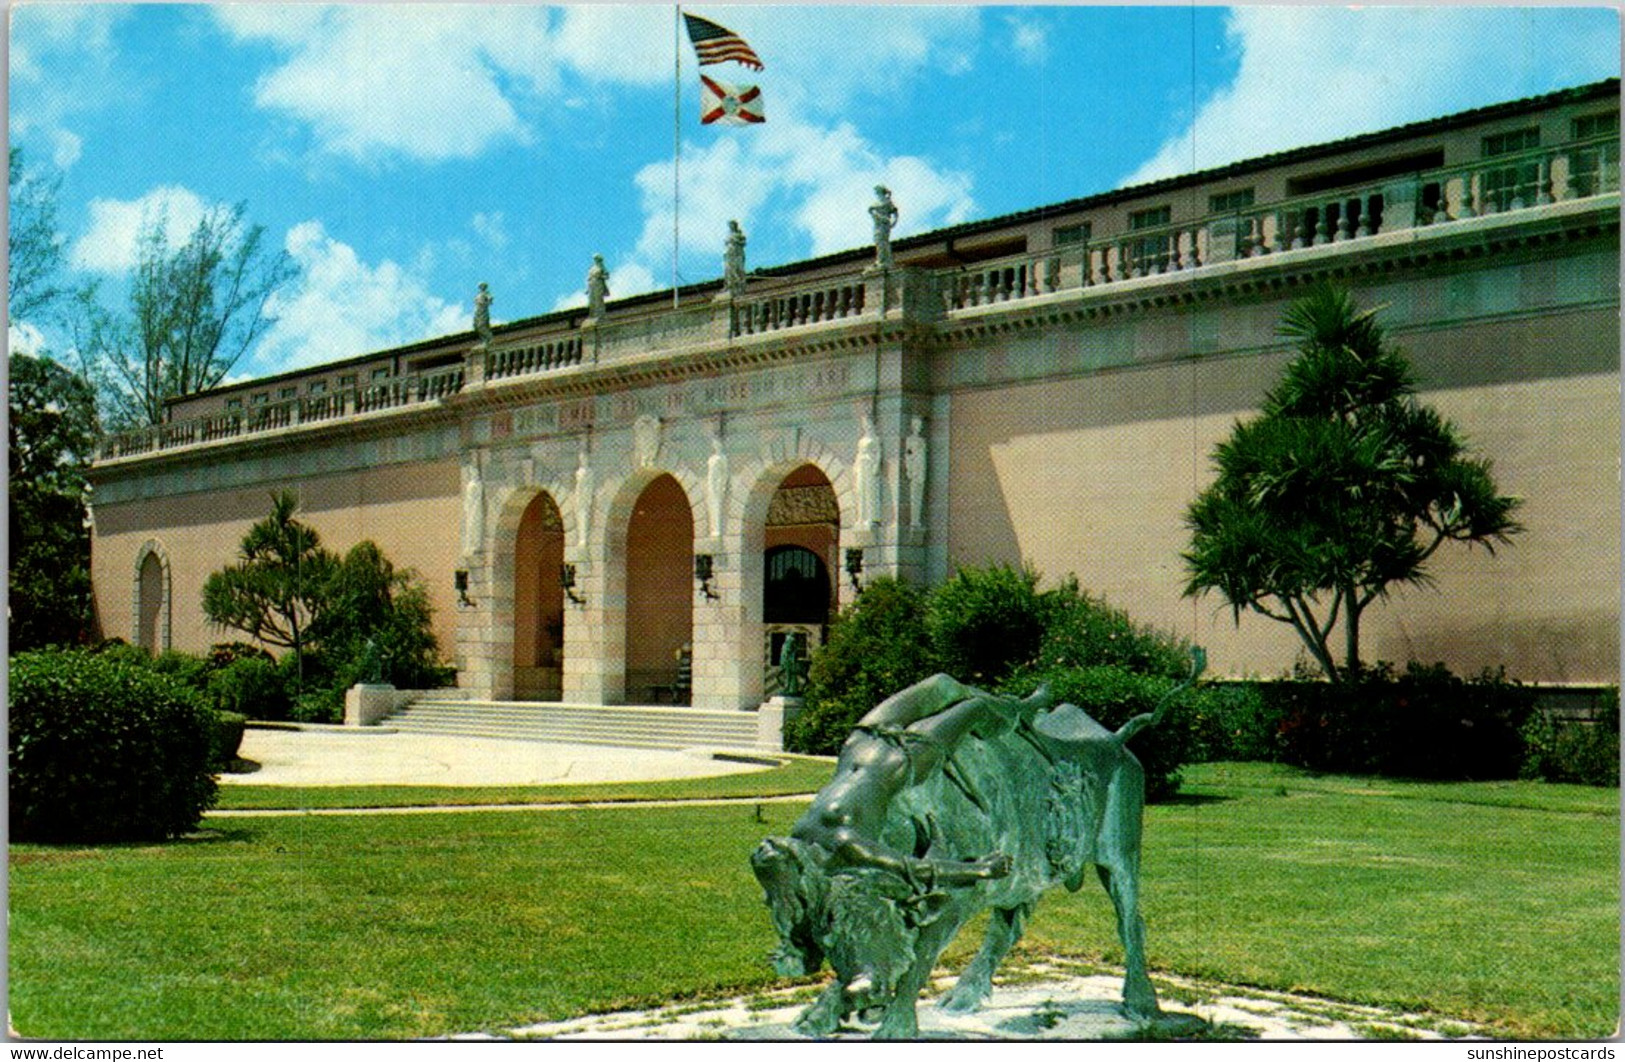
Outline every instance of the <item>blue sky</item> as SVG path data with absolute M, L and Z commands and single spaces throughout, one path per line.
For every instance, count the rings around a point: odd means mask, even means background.
M 9 114 L 12 143 L 62 174 L 62 223 L 75 281 L 96 280 L 116 300 L 142 219 L 162 208 L 180 235 L 208 204 L 246 202 L 248 216 L 294 256 L 302 275 L 278 297 L 278 322 L 234 376 L 256 376 L 467 329 L 477 283 L 489 282 L 498 324 L 577 303 L 592 254 L 605 255 L 615 297 L 671 283 L 674 9 L 669 6 L 380 5 L 115 5 L 44 2 L 12 7 Z M 727 220 L 737 217 L 749 235 L 749 265 L 768 266 L 864 244 L 873 184 L 889 184 L 901 211 L 900 235 L 1089 194 L 1130 183 L 1619 75 L 1619 16 L 1610 8 L 1504 7 L 820 7 L 687 7 L 743 35 L 767 67 L 709 66 L 707 74 L 762 87 L 768 123 L 747 129 L 700 126 L 695 56 L 682 40 L 680 281 L 716 278 Z M 10 323 L 13 345 L 62 345 L 61 334 L 46 321 Z

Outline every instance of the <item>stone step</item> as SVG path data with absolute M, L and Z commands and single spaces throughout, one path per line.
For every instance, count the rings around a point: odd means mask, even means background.
M 589 744 L 635 748 L 676 749 L 692 747 L 755 748 L 757 737 L 757 719 L 755 713 L 662 706 L 619 706 L 433 699 L 416 700 L 391 717 L 388 724 L 400 731 L 474 737 Z

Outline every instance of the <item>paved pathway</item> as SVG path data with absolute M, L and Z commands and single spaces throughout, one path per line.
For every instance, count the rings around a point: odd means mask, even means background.
M 1162 1037 L 1231 1040 L 1424 1040 L 1484 1038 L 1486 1029 L 1435 1015 L 1412 1014 L 1306 996 L 1154 974 L 1166 1018 L 1153 1033 Z M 972 1015 L 949 1014 L 932 1002 L 953 980 L 941 977 L 917 1007 L 921 1040 L 1144 1040 L 1145 1030 L 1123 1017 L 1120 1007 L 1122 975 L 1054 960 L 1006 970 L 988 1003 Z M 475 1033 L 450 1039 L 667 1040 L 802 1040 L 791 1024 L 809 1001 L 808 988 L 765 991 L 756 995 L 685 1001 L 649 1010 L 594 1015 L 491 1033 Z M 842 1030 L 834 1039 L 864 1039 L 867 1033 L 856 1026 Z
M 721 775 L 766 769 L 766 764 L 714 759 L 710 749 L 666 751 L 402 733 L 385 728 L 309 727 L 297 730 L 249 728 L 245 733 L 239 756 L 260 766 L 251 773 L 221 775 L 222 784 L 289 786 L 410 785 L 461 786 L 506 786 L 660 780 Z

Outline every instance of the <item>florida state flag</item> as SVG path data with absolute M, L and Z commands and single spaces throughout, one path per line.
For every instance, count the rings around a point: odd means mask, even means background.
M 765 119 L 760 88 L 754 85 L 737 86 L 714 80 L 702 74 L 700 78 L 702 87 L 701 100 L 701 124 L 744 125 L 763 123 Z

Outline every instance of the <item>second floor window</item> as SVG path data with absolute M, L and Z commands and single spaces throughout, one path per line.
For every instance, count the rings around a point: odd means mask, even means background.
M 1058 247 L 1077 245 L 1087 243 L 1091 237 L 1091 222 L 1082 222 L 1075 224 L 1056 227 L 1053 231 L 1053 246 Z
M 1127 248 L 1129 263 L 1135 276 L 1162 272 L 1167 268 L 1171 246 L 1170 237 L 1166 234 L 1139 236 L 1130 241 Z M 1129 226 L 1132 233 L 1152 229 L 1169 224 L 1171 220 L 1171 207 L 1166 205 L 1129 213 Z
M 1218 194 L 1210 196 L 1210 213 L 1226 213 L 1248 208 L 1254 205 L 1254 188 L 1245 188 L 1237 190 Z
M 1539 196 L 1540 164 L 1535 159 L 1486 169 L 1481 178 L 1482 208 L 1492 213 L 1536 205 Z M 1528 128 L 1483 137 L 1482 152 L 1485 159 L 1493 159 L 1539 148 L 1539 128 Z
M 1620 117 L 1616 111 L 1573 119 L 1572 125 L 1573 139 L 1579 141 L 1592 140 L 1601 141 L 1570 152 L 1568 156 L 1568 198 L 1580 198 L 1617 190 L 1619 186 L 1620 143 L 1618 138 Z

